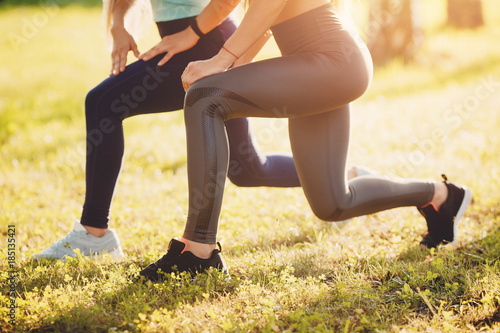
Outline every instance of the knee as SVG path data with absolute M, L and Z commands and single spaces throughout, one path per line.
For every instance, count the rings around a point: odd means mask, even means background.
M 311 207 L 314 214 L 317 218 L 323 221 L 329 222 L 333 222 L 335 220 L 333 219 L 332 218 L 333 213 L 331 209 L 331 207 L 329 210 L 325 209 L 320 209 Z
M 328 204 L 324 203 L 320 204 L 311 205 L 311 209 L 317 218 L 326 222 L 340 222 L 345 220 L 345 217 L 343 217 L 345 210 L 344 208 L 338 205 L 332 204 Z
M 85 101 L 85 115 L 87 120 L 94 119 L 96 115 L 97 115 L 101 112 L 98 112 L 100 103 L 104 95 L 104 93 L 100 87 L 96 86 L 87 93 Z
M 217 90 L 201 86 L 194 83 L 188 90 L 186 94 L 184 106 L 184 117 L 186 123 L 192 122 L 195 119 L 200 119 L 215 118 L 225 122 L 226 118 L 226 113 L 223 106 L 222 100 L 224 96 L 219 95 Z
M 230 170 L 228 172 L 228 177 L 231 182 L 236 186 L 241 187 L 248 187 L 248 185 L 246 182 L 246 177 L 240 175 L 242 174 L 238 173 L 235 173 Z
M 85 103 L 85 115 L 87 120 L 98 121 L 105 119 L 115 122 L 116 121 L 122 121 L 131 115 L 131 108 L 121 99 L 113 93 L 110 93 L 109 86 L 102 84 L 100 84 L 89 91 L 86 96 Z
M 209 97 L 213 95 L 213 90 L 207 86 L 200 83 L 200 81 L 197 81 L 190 86 L 186 92 L 184 103 L 184 110 L 191 110 L 194 106 L 196 104 L 202 100 Z
M 342 216 L 344 211 L 340 209 L 336 209 L 332 212 L 331 210 L 330 212 L 322 211 L 320 212 L 314 211 L 315 216 L 317 217 L 321 220 L 327 222 L 341 222 L 346 220 L 346 218 L 342 218 L 341 216 Z
M 263 186 L 263 168 L 266 162 L 257 153 L 254 149 L 245 148 L 246 144 L 241 142 L 234 148 L 234 141 L 229 140 L 230 144 L 230 161 L 228 169 L 228 177 L 231 182 L 237 186 L 242 187 L 248 187 Z
M 254 174 L 245 169 L 238 165 L 231 165 L 230 163 L 228 171 L 228 177 L 231 182 L 235 185 L 239 187 L 252 187 L 261 186 L 258 177 Z
M 94 108 L 91 106 L 95 105 L 94 99 L 95 101 L 95 99 L 92 92 L 94 91 L 92 90 L 88 92 L 85 99 L 85 115 L 87 119 L 88 119 Z

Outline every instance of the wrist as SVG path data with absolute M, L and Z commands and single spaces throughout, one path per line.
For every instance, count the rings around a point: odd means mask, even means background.
M 194 40 L 195 43 L 197 43 L 200 38 L 192 28 L 193 27 L 189 26 L 185 29 L 187 35 L 189 39 Z
M 200 38 L 204 36 L 207 33 L 203 33 L 200 29 L 197 22 L 197 17 L 192 17 L 194 18 L 191 18 L 189 26 L 194 33 Z
M 123 23 L 121 24 L 117 22 L 113 22 L 113 23 L 110 28 L 110 29 L 111 34 L 122 33 L 120 32 L 126 31 L 126 30 Z
M 234 58 L 235 58 L 235 61 L 239 59 L 240 59 L 240 57 L 236 55 L 236 54 L 232 52 L 227 48 L 223 45 L 222 47 L 223 48 L 221 49 L 229 54 Z
M 226 69 L 230 67 L 237 59 L 234 56 L 223 49 L 221 49 L 217 55 L 213 58 L 216 63 L 220 66 Z

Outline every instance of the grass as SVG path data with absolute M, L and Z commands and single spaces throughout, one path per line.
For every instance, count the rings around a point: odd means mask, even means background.
M 43 7 L 4 7 L 0 12 L 2 30 L 0 64 L 0 225 L 2 236 L 0 256 L 0 331 L 71 332 L 153 332 L 250 331 L 254 332 L 303 331 L 402 331 L 415 332 L 500 330 L 500 232 L 499 151 L 500 62 L 496 46 L 500 31 L 498 6 L 494 0 L 484 1 L 487 26 L 474 31 L 458 31 L 443 27 L 444 8 L 424 0 L 426 41 L 413 63 L 404 65 L 397 60 L 383 68 L 377 68 L 371 90 L 353 106 L 351 163 L 366 165 L 388 175 L 437 178 L 440 172 L 471 187 L 475 198 L 462 225 L 457 247 L 430 251 L 419 250 L 417 246 L 426 224 L 413 208 L 402 208 L 355 219 L 343 224 L 323 223 L 313 216 L 300 188 L 241 188 L 227 184 L 220 229 L 220 240 L 233 277 L 229 282 L 215 272 L 202 276 L 193 284 L 178 276 L 162 284 L 131 285 L 126 276 L 160 257 L 171 237 L 181 235 L 186 215 L 187 185 L 184 129 L 181 112 L 131 118 L 125 122 L 126 158 L 112 207 L 112 226 L 117 230 L 127 257 L 118 263 L 106 258 L 98 261 L 70 260 L 65 263 L 33 263 L 29 258 L 67 233 L 81 212 L 84 195 L 84 128 L 83 105 L 86 92 L 102 80 L 109 72 L 109 56 L 105 47 L 98 8 L 66 6 L 48 14 Z M 263 151 L 289 151 L 285 121 L 254 119 L 256 139 Z M 16 225 L 16 327 L 8 324 L 8 225 Z M 153 28 L 149 37 L 140 41 L 141 52 L 155 43 Z M 269 43 L 260 58 L 276 55 L 275 46 Z M 25 34 L 27 22 L 39 22 L 29 37 Z M 34 21 L 46 13 L 47 22 Z

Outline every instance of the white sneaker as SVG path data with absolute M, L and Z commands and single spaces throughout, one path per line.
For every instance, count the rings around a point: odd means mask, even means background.
M 41 253 L 32 255 L 34 259 L 47 258 L 53 258 L 65 261 L 65 256 L 74 257 L 78 256 L 78 252 L 73 251 L 78 249 L 80 254 L 87 257 L 96 257 L 102 254 L 109 253 L 113 259 L 120 259 L 124 257 L 120 244 L 119 239 L 114 229 L 108 229 L 103 237 L 96 237 L 88 233 L 86 229 L 81 225 L 79 221 L 76 221 L 73 230 L 70 232 L 60 240 L 54 243 L 48 248 L 42 251 Z

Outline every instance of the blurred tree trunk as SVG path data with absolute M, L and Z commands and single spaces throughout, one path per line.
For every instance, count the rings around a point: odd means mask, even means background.
M 369 21 L 367 31 L 367 43 L 373 58 L 374 64 L 381 65 L 386 63 L 396 57 L 403 57 L 405 62 L 411 59 L 417 48 L 421 46 L 423 40 L 422 23 L 420 7 L 420 0 L 369 0 Z
M 481 0 L 447 0 L 447 6 L 448 24 L 458 28 L 475 28 L 484 25 L 482 10 L 482 4 Z

